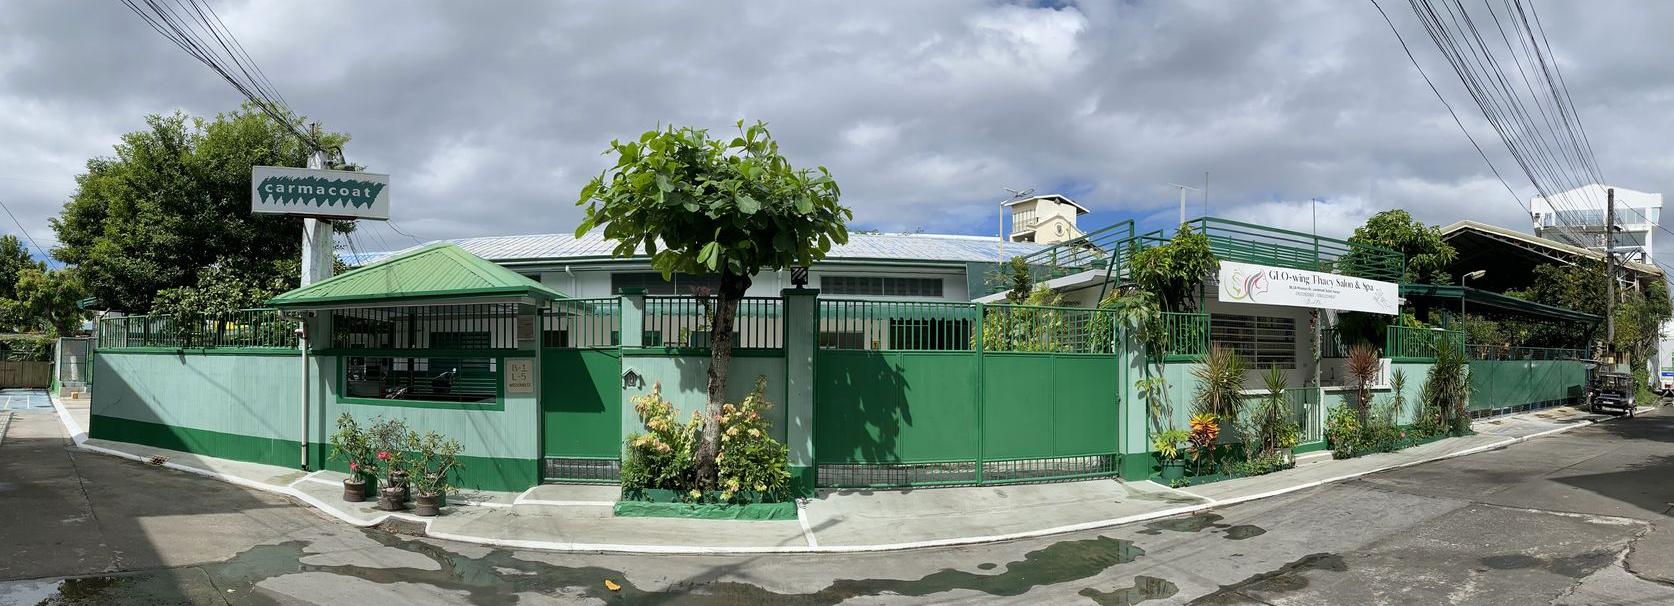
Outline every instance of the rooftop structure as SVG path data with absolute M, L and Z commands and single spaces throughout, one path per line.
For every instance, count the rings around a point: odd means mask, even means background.
M 1654 251 L 1654 233 L 1658 228 L 1663 201 L 1661 193 L 1645 192 L 1595 183 L 1576 188 L 1548 198 L 1539 195 L 1530 200 L 1534 233 L 1540 237 L 1601 252 L 1605 247 L 1605 219 L 1608 189 L 1615 189 L 1615 223 L 1619 230 L 1614 240 L 1616 250 L 1622 253 L 1622 258 L 1648 262 Z
M 1078 238 L 1084 234 L 1077 226 L 1077 217 L 1090 212 L 1087 208 L 1062 195 L 1049 194 L 1029 197 L 1004 203 L 1011 213 L 1011 228 L 1007 239 L 1013 242 L 1034 242 L 1050 244 Z

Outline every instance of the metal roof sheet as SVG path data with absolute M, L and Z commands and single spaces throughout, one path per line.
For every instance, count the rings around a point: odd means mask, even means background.
M 421 246 L 325 280 L 281 294 L 269 300 L 269 304 L 280 307 L 302 307 L 325 303 L 334 304 L 396 300 L 441 299 L 474 296 L 526 296 L 544 299 L 564 298 L 562 293 L 472 254 L 458 246 L 442 242 Z
M 1007 242 L 1001 245 L 996 237 L 935 234 L 891 234 L 851 233 L 848 244 L 835 246 L 826 256 L 831 260 L 898 260 L 952 262 L 995 262 L 997 253 L 1001 259 L 1028 254 L 1048 248 L 1043 244 Z M 569 234 L 547 234 L 500 236 L 452 239 L 444 241 L 489 261 L 506 262 L 610 257 L 614 244 L 597 232 L 590 232 L 578 238 Z

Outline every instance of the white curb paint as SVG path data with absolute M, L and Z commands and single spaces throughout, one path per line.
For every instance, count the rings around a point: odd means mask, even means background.
M 426 537 L 508 548 L 571 552 L 709 555 L 734 555 L 784 553 L 864 553 L 957 546 L 1017 540 L 1099 529 L 1199 512 L 1216 507 L 1276 496 L 1373 473 L 1468 455 L 1620 417 L 1583 421 L 1528 435 L 1417 461 L 1387 466 L 1253 495 L 1222 500 L 1214 500 L 1182 490 L 1169 489 L 1210 502 L 1109 519 L 1014 533 L 887 544 L 847 546 L 818 546 L 800 506 L 797 511 L 809 545 L 805 547 L 715 547 L 660 545 L 600 544 L 493 538 L 432 531 L 433 519 L 395 512 L 386 513 L 363 523 L 327 503 L 287 486 L 276 486 L 165 461 L 162 466 L 298 499 L 354 526 L 365 527 L 375 526 L 391 518 L 422 524 Z M 145 458 L 128 453 L 85 444 L 86 437 L 52 393 L 48 395 L 78 446 L 89 451 L 144 462 Z M 520 501 L 527 491 L 513 502 L 518 505 L 540 502 Z M 1641 411 L 1654 410 L 1642 406 Z
M 804 537 L 809 547 L 814 548 L 818 548 L 819 546 L 806 513 L 806 506 L 807 500 L 799 497 L 795 502 L 798 522 L 801 527 Z
M 12 412 L 0 412 L 0 443 L 3 443 L 6 434 L 12 417 Z
M 530 500 L 515 501 L 514 505 L 521 506 L 525 505 L 536 506 L 573 507 L 613 507 L 617 503 L 610 501 L 579 501 L 530 499 Z

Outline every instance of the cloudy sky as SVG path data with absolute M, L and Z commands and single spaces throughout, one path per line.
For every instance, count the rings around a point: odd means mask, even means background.
M 830 168 L 863 229 L 992 234 L 1003 187 L 1065 193 L 1095 210 L 1092 224 L 1133 217 L 1145 227 L 1161 226 L 1176 214 L 1172 181 L 1200 185 L 1207 170 L 1212 214 L 1307 230 L 1311 197 L 1319 197 L 1318 230 L 1343 236 L 1370 213 L 1399 206 L 1434 224 L 1470 217 L 1527 230 L 1527 219 L 1425 86 L 1371 3 L 1350 1 L 1005 3 L 977 1 L 877 2 L 601 2 L 482 4 L 454 2 L 302 2 L 209 0 L 295 110 L 352 136 L 347 157 L 393 178 L 395 225 L 420 239 L 573 230 L 578 187 L 608 162 L 600 155 L 609 140 L 670 123 L 726 130 L 738 119 L 767 121 L 793 162 Z M 43 247 L 55 240 L 46 220 L 58 212 L 88 158 L 109 154 L 121 133 L 142 128 L 145 114 L 182 111 L 203 116 L 236 108 L 241 100 L 225 82 L 153 31 L 118 1 L 8 0 L 0 19 L 0 197 Z M 1605 176 L 1621 186 L 1650 191 L 1671 191 L 1674 71 L 1667 69 L 1674 2 L 1536 2 Z M 1534 193 L 1402 1 L 1383 0 L 1403 35 L 1521 198 Z M 356 236 L 361 249 L 400 248 L 413 242 L 382 225 Z M 1202 214 L 1203 200 L 1193 193 L 1191 215 Z

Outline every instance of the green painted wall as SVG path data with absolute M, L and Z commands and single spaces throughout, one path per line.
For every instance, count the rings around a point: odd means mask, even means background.
M 549 457 L 614 458 L 620 455 L 623 417 L 621 391 L 621 352 L 614 349 L 549 349 L 542 350 L 541 358 L 542 394 L 543 455 Z
M 1489 410 L 1521 405 L 1579 400 L 1582 396 L 1587 376 L 1585 363 L 1571 360 L 1516 360 L 1494 361 L 1481 360 L 1468 362 L 1472 392 L 1468 406 L 1469 410 Z
M 823 350 L 817 354 L 815 377 L 815 457 L 821 463 L 889 463 L 975 460 L 978 455 L 979 415 L 979 385 L 975 352 L 895 352 Z
M 124 353 L 118 350 L 107 350 L 94 357 L 95 372 L 101 380 L 91 395 L 91 412 L 95 416 L 270 440 L 288 440 L 293 448 L 298 442 L 301 429 L 299 355 L 220 355 L 197 353 Z M 127 425 L 107 423 L 102 429 L 96 422 L 89 435 L 95 438 L 145 443 L 120 433 L 109 433 Z M 294 449 L 287 465 L 294 466 L 301 462 Z
M 622 373 L 632 369 L 643 378 L 643 385 L 631 388 L 620 388 L 621 429 L 616 438 L 619 453 L 628 434 L 643 431 L 643 426 L 633 408 L 631 398 L 648 393 L 653 385 L 661 384 L 663 397 L 675 405 L 683 421 L 694 411 L 701 411 L 707 403 L 707 388 L 709 361 L 708 353 L 687 355 L 652 349 L 633 350 L 623 349 Z M 740 402 L 753 389 L 758 375 L 767 377 L 766 395 L 772 406 L 765 415 L 771 423 L 773 436 L 781 441 L 786 439 L 786 398 L 785 359 L 782 352 L 760 351 L 736 351 L 729 366 L 726 394 L 727 401 Z

